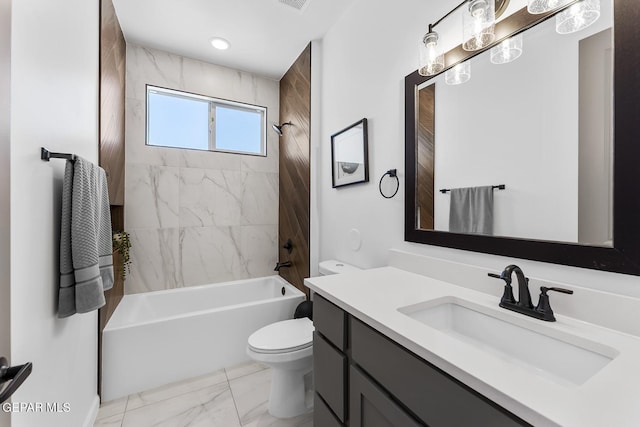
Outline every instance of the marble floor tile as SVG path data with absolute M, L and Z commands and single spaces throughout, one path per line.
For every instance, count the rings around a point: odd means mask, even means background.
M 226 382 L 192 392 L 186 393 L 171 399 L 154 403 L 126 412 L 121 427 L 209 427 L 213 426 L 240 427 L 235 406 L 228 384 Z
M 286 419 L 277 419 L 266 412 L 247 424 L 243 424 L 242 427 L 313 427 L 313 413 L 311 412 L 297 417 Z
M 121 427 L 125 413 L 124 412 L 119 414 L 113 415 L 106 417 L 97 418 L 94 424 L 94 427 Z
M 105 402 L 101 405 L 97 415 L 97 419 L 101 419 L 110 417 L 114 415 L 120 414 L 124 414 L 127 407 L 128 397 L 125 397 L 113 400 Z
M 271 370 L 263 363 L 248 362 L 209 374 L 164 386 L 105 403 L 100 409 L 94 427 L 254 427 L 313 427 L 313 412 L 289 419 L 278 419 L 268 414 L 268 401 L 271 379 Z M 310 390 L 308 397 L 311 403 L 313 395 Z
M 265 369 L 230 381 L 229 383 L 240 419 L 242 425 L 248 424 L 257 420 L 268 411 L 268 400 L 270 389 L 271 369 Z
M 231 380 L 254 373 L 268 368 L 267 365 L 257 362 L 247 362 L 230 368 L 226 368 L 225 370 L 228 380 Z
M 176 397 L 187 393 L 197 391 L 215 385 L 228 382 L 224 370 L 220 370 L 210 374 L 185 380 L 135 394 L 129 396 L 127 411 L 139 408 L 151 404 Z

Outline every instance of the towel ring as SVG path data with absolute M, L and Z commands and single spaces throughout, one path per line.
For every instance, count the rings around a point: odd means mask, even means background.
M 397 175 L 397 169 L 390 169 L 382 176 L 379 182 L 379 190 L 381 195 L 385 198 L 389 199 L 394 197 L 397 193 L 399 189 L 399 185 L 400 185 L 398 176 Z M 395 178 L 396 182 L 395 189 L 392 194 L 388 195 L 383 191 L 382 184 L 384 179 L 387 175 L 391 178 Z

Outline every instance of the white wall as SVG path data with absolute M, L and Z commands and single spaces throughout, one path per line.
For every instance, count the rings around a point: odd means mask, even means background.
M 427 25 L 446 13 L 451 5 L 443 1 L 435 4 L 419 0 L 407 0 L 392 3 L 380 0 L 360 1 L 355 2 L 323 39 L 321 75 L 321 134 L 320 165 L 314 178 L 318 181 L 319 229 L 319 250 L 321 259 L 336 258 L 363 267 L 381 266 L 387 263 L 388 249 L 393 247 L 416 253 L 485 267 L 499 271 L 514 259 L 404 242 L 404 187 L 394 199 L 386 200 L 379 195 L 377 187 L 381 175 L 390 168 L 397 168 L 402 182 L 404 177 L 404 77 L 417 69 L 418 44 L 427 29 Z M 330 134 L 363 117 L 369 118 L 369 152 L 370 182 L 339 189 L 331 189 L 330 148 Z M 587 287 L 640 297 L 640 279 L 637 277 L 521 260 L 517 260 L 527 274 L 544 279 L 574 283 Z M 359 251 L 351 251 L 348 240 L 348 230 L 358 228 L 362 234 L 362 245 Z
M 0 93 L 8 95 L 0 97 L 0 356 L 10 358 L 10 239 L 10 156 L 10 96 L 10 80 L 11 6 L 11 0 L 0 0 Z M 10 415 L 0 410 L 0 426 L 8 427 L 10 422 Z
M 98 96 L 98 2 L 81 0 L 26 0 L 12 3 L 11 108 L 11 354 L 13 364 L 33 362 L 33 372 L 13 397 L 13 402 L 69 403 L 71 411 L 67 413 L 45 412 L 13 413 L 12 427 L 57 426 L 63 427 L 91 425 L 97 406 L 97 312 L 58 319 L 56 313 L 59 267 L 59 229 L 61 189 L 64 161 L 56 159 L 47 164 L 39 159 L 40 146 L 44 146 L 54 151 L 75 153 L 93 162 L 98 160 L 97 114 Z
M 321 161 L 322 143 L 322 116 L 321 111 L 322 69 L 322 40 L 313 40 L 311 43 L 311 103 L 310 113 L 311 117 L 310 124 L 310 235 L 309 243 L 310 277 L 318 276 L 318 265 L 320 261 L 320 256 L 319 199 L 319 192 L 321 187 L 317 178 L 322 167 Z
M 279 121 L 279 83 L 274 80 L 156 50 L 127 44 L 125 225 L 132 238 L 132 270 L 124 285 L 127 294 L 271 275 L 278 257 L 278 135 L 271 130 L 271 124 Z M 267 107 L 267 157 L 194 150 L 145 146 L 146 84 Z

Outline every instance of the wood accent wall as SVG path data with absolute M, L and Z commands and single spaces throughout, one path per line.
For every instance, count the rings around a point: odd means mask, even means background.
M 112 0 L 101 0 L 100 47 L 100 106 L 99 110 L 100 142 L 99 158 L 100 166 L 104 168 L 107 173 L 110 205 L 124 206 L 125 130 L 125 90 L 126 68 L 126 43 L 116 15 Z
M 435 143 L 435 83 L 418 91 L 419 102 L 418 107 L 418 124 L 417 165 L 416 200 L 419 211 L 417 228 L 430 230 L 434 229 L 434 165 Z
M 299 289 L 308 294 L 308 289 L 303 285 L 303 280 L 310 275 L 309 239 L 310 233 L 310 117 L 311 85 L 311 44 L 309 44 L 297 59 L 280 81 L 280 123 L 292 121 L 292 126 L 284 126 L 283 135 L 280 139 L 279 164 L 279 262 L 292 261 L 292 267 L 285 267 L 280 270 L 280 275 Z M 282 247 L 289 238 L 294 245 L 291 255 Z
M 99 165 L 106 170 L 111 208 L 112 231 L 124 231 L 124 181 L 125 159 L 125 101 L 126 43 L 111 0 L 100 0 L 100 74 L 99 103 Z M 101 394 L 102 356 L 102 331 L 124 295 L 124 285 L 121 268 L 122 261 L 119 254 L 114 254 L 114 273 L 115 281 L 111 290 L 105 292 L 106 305 L 99 310 L 98 335 L 98 394 Z

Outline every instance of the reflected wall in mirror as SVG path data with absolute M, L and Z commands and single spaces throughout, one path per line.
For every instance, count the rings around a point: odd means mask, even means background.
M 493 191 L 493 235 L 498 236 L 612 246 L 612 66 L 611 4 L 603 0 L 600 19 L 588 28 L 572 34 L 558 34 L 555 30 L 555 19 L 550 19 L 522 33 L 523 44 L 522 53 L 515 61 L 498 65 L 491 63 L 489 50 L 470 59 L 471 78 L 463 84 L 445 84 L 445 72 L 428 81 L 418 89 L 417 140 L 416 225 L 418 229 L 448 231 L 452 193 L 440 193 L 440 189 L 506 184 L 505 191 Z
M 602 0 L 600 19 L 592 26 L 571 35 L 560 35 L 555 32 L 553 12 L 543 15 L 532 15 L 522 8 L 496 24 L 496 40 L 485 52 L 511 36 L 522 34 L 524 43 L 522 56 L 512 63 L 491 65 L 488 53 L 466 52 L 459 45 L 445 54 L 445 71 L 466 60 L 471 66 L 471 78 L 464 85 L 446 86 L 444 76 L 423 77 L 416 71 L 405 77 L 405 240 L 413 242 L 628 274 L 640 275 L 640 200 L 636 186 L 639 181 L 640 137 L 640 80 L 636 78 L 640 55 L 636 24 L 640 18 L 640 3 L 621 0 Z M 454 233 L 447 231 L 450 193 L 439 193 L 440 189 L 487 186 L 506 184 L 505 191 L 494 191 L 495 218 L 493 235 Z M 432 106 L 423 102 L 423 92 L 433 94 Z M 433 225 L 425 212 L 433 214 Z
M 435 94 L 436 84 L 431 84 L 419 90 L 418 95 L 418 121 L 417 150 L 416 209 L 416 214 L 417 228 L 422 229 L 434 229 L 434 185 L 435 163 Z

